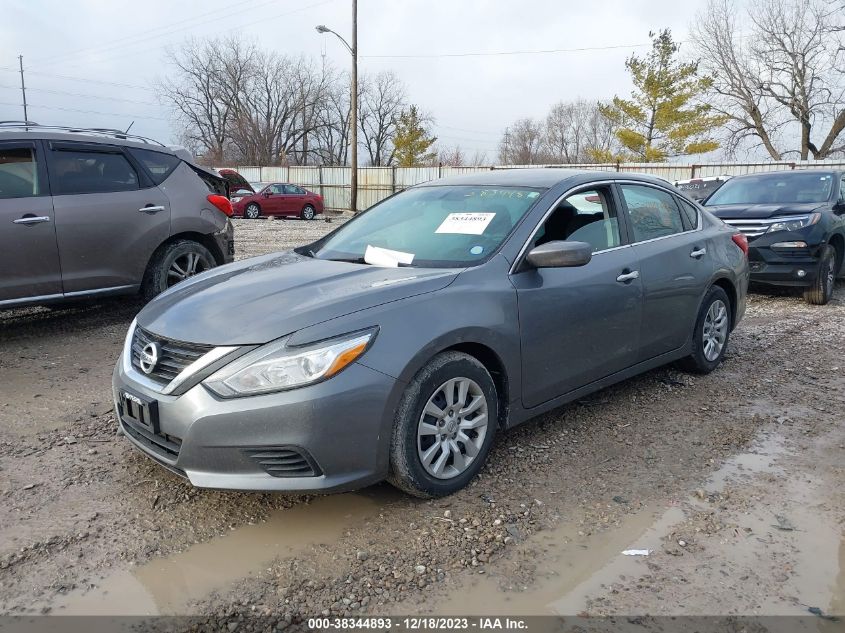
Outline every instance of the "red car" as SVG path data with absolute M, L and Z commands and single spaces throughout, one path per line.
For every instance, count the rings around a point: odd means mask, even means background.
M 311 220 L 324 211 L 323 197 L 294 184 L 284 183 L 275 183 L 266 186 L 257 192 L 252 194 L 232 197 L 234 216 L 255 219 L 262 215 L 266 216 L 275 215 L 298 217 L 307 220 Z M 241 190 L 240 194 L 247 193 Z

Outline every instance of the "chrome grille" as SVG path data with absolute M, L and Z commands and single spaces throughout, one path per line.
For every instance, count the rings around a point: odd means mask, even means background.
M 807 216 L 785 216 L 783 217 L 778 217 L 754 219 L 723 219 L 723 222 L 740 230 L 748 238 L 755 238 L 764 234 L 768 231 L 772 224 L 783 221 L 801 219 Z
M 213 346 L 175 341 L 155 335 L 137 326 L 133 335 L 131 354 L 132 352 L 132 366 L 137 370 L 161 385 L 167 385 L 183 370 L 204 355 L 213 349 Z M 159 344 L 161 351 L 161 356 L 150 374 L 143 372 L 140 362 L 140 355 L 145 346 L 154 342 Z

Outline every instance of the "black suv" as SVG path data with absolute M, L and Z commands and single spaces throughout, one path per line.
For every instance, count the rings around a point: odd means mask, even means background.
M 845 251 L 845 172 L 829 170 L 800 170 L 753 174 L 732 178 L 708 198 L 704 204 L 711 213 L 743 232 L 749 241 L 749 257 L 752 282 L 775 285 L 801 287 L 808 303 L 822 305 L 830 301 L 837 276 L 842 276 Z

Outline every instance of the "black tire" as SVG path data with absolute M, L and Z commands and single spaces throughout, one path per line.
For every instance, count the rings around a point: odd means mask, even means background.
M 826 305 L 832 297 L 835 283 L 837 258 L 835 249 L 831 245 L 827 244 L 822 247 L 816 278 L 811 286 L 804 290 L 804 298 L 807 303 L 814 305 Z
M 302 210 L 300 215 L 301 219 L 306 220 L 311 220 L 315 218 L 316 214 L 314 207 L 309 204 L 304 206 Z
M 422 498 L 431 498 L 449 495 L 465 487 L 481 469 L 486 460 L 492 445 L 498 421 L 498 400 L 495 384 L 486 368 L 474 357 L 458 352 L 444 352 L 433 358 L 409 383 L 396 411 L 390 449 L 390 471 L 387 480 L 394 486 L 411 495 Z M 443 384 L 454 378 L 467 378 L 478 386 L 487 406 L 487 425 L 476 454 L 463 472 L 447 479 L 437 478 L 425 470 L 418 449 L 418 427 L 421 423 L 424 409 L 430 398 L 436 395 Z M 466 452 L 466 443 L 460 443 L 461 450 Z
M 179 281 L 214 267 L 218 264 L 210 251 L 200 243 L 190 240 L 178 240 L 174 242 L 162 245 L 153 255 L 144 276 L 141 293 L 144 300 L 148 301 Z M 187 267 L 187 263 L 192 260 L 196 260 L 195 270 L 186 270 L 184 277 L 179 278 L 176 271 Z
M 248 204 L 244 211 L 244 219 L 258 219 L 261 213 L 260 207 L 257 203 L 252 203 Z
M 693 345 L 692 353 L 677 363 L 681 369 L 688 372 L 702 374 L 710 374 L 722 361 L 728 346 L 730 334 L 732 329 L 732 305 L 726 292 L 720 286 L 712 286 L 704 297 L 697 316 L 694 328 L 692 341 Z M 722 346 L 717 356 L 709 358 L 705 351 L 705 324 L 712 306 L 721 301 L 726 309 L 726 329 Z

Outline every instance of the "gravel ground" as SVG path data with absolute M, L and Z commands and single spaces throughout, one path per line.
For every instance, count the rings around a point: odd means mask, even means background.
M 845 572 L 835 564 L 843 554 L 843 389 L 845 286 L 840 283 L 833 304 L 814 308 L 789 293 L 752 295 L 745 321 L 735 333 L 724 365 L 710 376 L 688 376 L 668 367 L 656 370 L 549 413 L 498 438 L 486 467 L 469 488 L 447 499 L 424 502 L 403 497 L 384 484 L 355 494 L 317 497 L 195 490 L 136 452 L 116 432 L 109 392 L 112 367 L 138 302 L 118 300 L 54 309 L 37 308 L 0 313 L 0 369 L 4 380 L 0 426 L 0 613 L 191 613 L 218 624 L 268 627 L 249 616 L 266 615 L 279 624 L 298 623 L 307 615 L 429 613 L 504 610 L 514 613 L 796 613 L 809 607 L 845 609 L 824 592 L 843 593 Z M 255 255 L 312 241 L 344 220 L 336 217 L 331 224 L 320 221 L 235 221 L 238 256 Z M 638 539 L 651 539 L 652 555 L 641 559 L 618 556 Z M 810 579 L 833 577 L 824 587 Z

